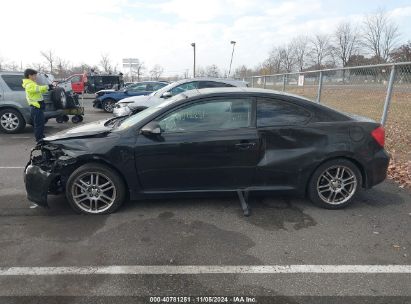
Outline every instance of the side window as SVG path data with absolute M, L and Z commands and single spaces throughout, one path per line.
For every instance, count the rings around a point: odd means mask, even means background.
M 199 87 L 200 89 L 205 88 L 209 88 L 226 87 L 233 87 L 232 85 L 225 83 L 213 81 L 201 81 L 199 85 Z
M 73 76 L 70 80 L 71 83 L 76 83 L 81 81 L 81 76 Z
M 182 84 L 177 86 L 170 90 L 170 92 L 173 96 L 189 90 L 193 90 L 198 88 L 198 83 L 196 80 L 195 82 L 191 82 Z
M 285 125 L 289 124 L 293 125 L 298 124 L 302 124 L 307 123 L 311 116 L 311 113 L 307 110 L 297 105 L 287 102 L 279 100 L 273 99 L 259 99 L 257 102 L 257 127 L 273 126 L 280 125 Z
M 168 84 L 159 83 L 157 84 L 153 84 L 153 86 L 152 90 L 155 91 L 156 91 L 162 88 Z
M 252 99 L 218 99 L 216 100 L 210 100 L 190 105 L 168 114 L 160 120 L 160 127 L 165 133 L 184 132 L 189 132 L 215 130 L 222 130 L 249 127 L 251 123 L 252 103 Z
M 22 84 L 23 75 L 2 75 L 1 77 L 9 88 L 14 91 L 24 91 L 24 87 L 23 89 Z
M 141 91 L 145 91 L 146 89 L 146 84 L 139 84 L 137 85 L 131 85 L 129 88 L 130 91 L 136 92 Z

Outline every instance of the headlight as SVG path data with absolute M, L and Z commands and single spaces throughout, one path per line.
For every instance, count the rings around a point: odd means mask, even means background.
M 130 104 L 128 103 L 116 103 L 116 106 L 114 107 L 119 108 L 123 108 L 128 106 Z

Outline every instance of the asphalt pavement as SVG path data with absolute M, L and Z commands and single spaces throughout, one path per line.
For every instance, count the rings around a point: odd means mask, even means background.
M 72 213 L 63 195 L 49 197 L 50 209 L 32 208 L 26 198 L 23 181 L 23 170 L 34 142 L 31 126 L 25 132 L 15 135 L 0 134 L 0 303 L 182 303 L 184 298 L 149 298 L 165 296 L 178 297 L 191 296 L 189 303 L 224 302 L 224 298 L 194 298 L 198 296 L 227 296 L 229 301 L 240 300 L 239 296 L 249 296 L 248 302 L 261 303 L 411 303 L 411 232 L 411 192 L 400 188 L 391 181 L 387 181 L 368 191 L 361 192 L 356 202 L 344 210 L 331 211 L 315 207 L 308 200 L 275 196 L 251 196 L 252 217 L 243 217 L 237 196 L 129 201 L 115 214 L 103 216 L 83 216 Z M 91 107 L 91 101 L 86 99 L 87 110 L 84 123 L 111 116 Z M 74 126 L 71 122 L 60 124 L 50 120 L 46 128 L 46 135 Z M 341 265 L 370 265 L 369 270 L 348 272 L 338 270 Z M 379 267 L 385 267 L 398 264 L 401 271 L 378 271 Z M 281 266 L 300 265 L 298 272 L 290 269 Z M 266 266 L 280 266 L 279 270 L 266 270 Z M 206 269 L 209 265 L 217 267 L 217 273 Z

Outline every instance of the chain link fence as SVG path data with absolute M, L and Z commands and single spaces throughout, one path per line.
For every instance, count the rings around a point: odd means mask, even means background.
M 393 157 L 390 174 L 392 178 L 400 181 L 401 185 L 411 186 L 411 66 L 411 62 L 404 63 L 388 64 L 332 69 L 295 73 L 255 76 L 248 80 L 252 87 L 272 89 L 297 94 L 341 111 L 361 115 L 379 121 L 386 127 L 386 147 Z

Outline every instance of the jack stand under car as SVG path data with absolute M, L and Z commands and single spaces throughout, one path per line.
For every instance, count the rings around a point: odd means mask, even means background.
M 249 191 L 243 190 L 237 190 L 237 192 L 240 202 L 243 212 L 244 216 L 246 216 L 247 217 L 251 215 L 251 209 L 248 203 L 249 195 Z

